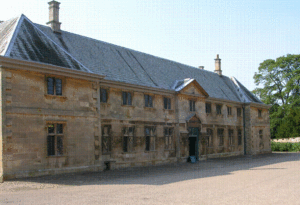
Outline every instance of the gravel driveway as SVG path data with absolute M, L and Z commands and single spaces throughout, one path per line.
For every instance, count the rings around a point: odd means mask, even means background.
M 218 159 L 210 159 L 206 161 L 201 161 L 194 164 L 188 163 L 179 163 L 152 167 L 132 168 L 93 173 L 70 174 L 32 178 L 13 180 L 0 183 L 0 204 L 219 204 L 300 204 L 300 153 L 274 153 L 270 154 L 257 156 L 247 156 Z

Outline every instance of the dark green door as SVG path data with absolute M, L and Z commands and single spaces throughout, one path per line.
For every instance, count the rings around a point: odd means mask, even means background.
M 198 144 L 199 132 L 199 128 L 195 127 L 190 127 L 189 130 L 189 156 L 195 156 L 198 161 Z

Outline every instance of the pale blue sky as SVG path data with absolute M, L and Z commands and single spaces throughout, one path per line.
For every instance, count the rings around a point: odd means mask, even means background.
M 223 74 L 227 76 L 234 76 L 250 90 L 255 88 L 253 76 L 259 65 L 264 59 L 274 58 L 288 54 L 299 54 L 300 46 L 300 0 L 214 0 L 208 1 L 202 0 L 111 0 L 60 0 L 60 20 L 62 24 L 62 29 L 71 32 L 129 48 L 196 67 L 202 65 L 207 70 L 214 71 L 214 59 L 218 53 L 222 61 Z M 34 23 L 45 24 L 48 20 L 48 1 L 42 0 L 9 0 L 2 3 L 0 9 L 0 20 L 6 20 L 24 13 Z

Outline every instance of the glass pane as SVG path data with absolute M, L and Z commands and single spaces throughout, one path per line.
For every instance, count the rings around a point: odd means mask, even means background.
M 100 89 L 100 102 L 107 102 L 107 90 L 105 89 Z
M 63 124 L 57 124 L 57 132 L 58 134 L 62 134 L 63 132 Z
M 146 151 L 150 151 L 150 136 L 146 136 L 145 145 L 146 143 L 146 149 L 145 147 Z
M 172 99 L 168 98 L 168 109 L 171 109 L 171 100 Z
M 145 128 L 145 131 L 146 135 L 150 135 L 150 128 Z
M 56 77 L 55 82 L 55 87 L 56 95 L 62 95 L 62 80 L 61 79 L 57 79 Z
M 171 127 L 169 130 L 169 135 L 171 136 L 173 133 L 173 129 Z
M 49 124 L 48 127 L 48 133 L 54 133 L 54 124 Z
M 167 109 L 167 98 L 164 98 L 164 109 Z
M 155 150 L 155 137 L 151 137 L 150 140 L 151 140 L 150 143 L 150 148 L 151 150 Z
M 55 137 L 53 136 L 48 136 L 47 139 L 47 155 L 50 156 L 55 155 L 55 147 L 54 149 L 55 145 L 55 140 L 54 142 Z
M 57 155 L 63 155 L 63 138 L 60 136 L 58 136 L 57 139 L 57 153 L 58 151 Z
M 132 105 L 131 95 L 132 94 L 128 92 L 127 95 L 128 105 Z
M 152 98 L 152 96 L 149 96 L 149 107 L 153 107 Z
M 47 78 L 47 94 L 55 95 L 54 94 L 54 78 Z
M 144 96 L 145 98 L 145 107 L 148 107 L 148 97 L 150 96 L 146 95 Z
M 122 92 L 123 101 L 123 105 L 127 105 L 127 93 L 126 92 Z
M 123 152 L 127 152 L 128 151 L 127 147 L 128 149 L 128 137 L 124 137 L 123 142 Z

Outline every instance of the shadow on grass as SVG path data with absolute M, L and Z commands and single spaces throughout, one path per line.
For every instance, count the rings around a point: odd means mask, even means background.
M 21 181 L 41 183 L 76 186 L 89 185 L 105 185 L 122 184 L 126 185 L 130 184 L 153 185 L 163 185 L 183 181 L 223 175 L 228 175 L 235 171 L 246 170 L 254 170 L 283 169 L 285 168 L 267 167 L 264 166 L 272 165 L 283 162 L 294 161 L 300 161 L 300 153 L 273 153 L 269 154 L 254 156 L 245 156 L 211 159 L 204 161 L 200 161 L 194 164 L 188 163 L 176 163 L 165 165 L 146 167 L 137 167 L 99 172 L 89 172 L 69 174 L 64 174 L 31 178 L 27 178 L 11 180 L 8 181 Z

